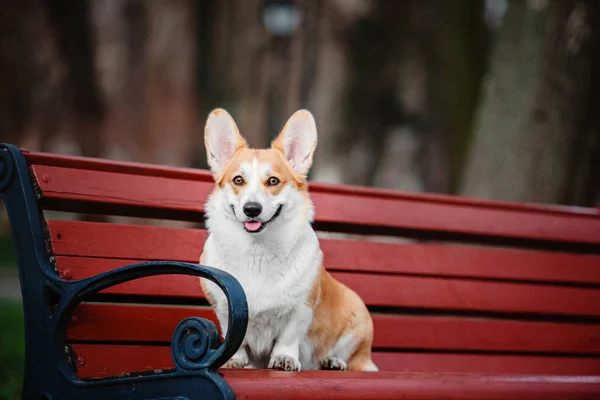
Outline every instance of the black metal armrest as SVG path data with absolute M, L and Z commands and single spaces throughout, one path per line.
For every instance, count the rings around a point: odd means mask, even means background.
M 73 310 L 86 297 L 113 286 L 139 278 L 159 275 L 174 274 L 194 275 L 211 280 L 222 289 L 228 299 L 228 331 L 223 343 L 215 348 L 220 342 L 218 330 L 213 322 L 200 317 L 192 317 L 184 319 L 175 330 L 171 344 L 174 363 L 179 370 L 194 370 L 208 368 L 215 370 L 224 364 L 239 348 L 244 338 L 247 329 L 248 311 L 245 293 L 237 280 L 226 272 L 212 267 L 176 261 L 150 261 L 126 266 L 84 280 L 68 282 L 63 288 L 61 300 L 54 314 L 57 321 L 57 343 L 64 345 L 67 327 Z
M 124 267 L 86 279 L 75 281 L 63 281 L 50 263 L 46 249 L 42 214 L 37 204 L 36 193 L 25 157 L 17 147 L 7 144 L 0 144 L 0 196 L 7 208 L 19 270 L 25 318 L 26 354 L 23 399 L 161 399 L 235 399 L 234 393 L 217 371 L 239 348 L 246 332 L 248 312 L 245 294 L 237 280 L 225 272 L 211 267 L 181 262 L 161 261 L 145 262 Z M 197 317 L 187 318 L 180 322 L 174 332 L 171 345 L 175 370 L 171 372 L 88 381 L 79 380 L 68 360 L 69 354 L 66 350 L 66 329 L 72 312 L 85 297 L 112 286 L 139 278 L 165 274 L 186 274 L 206 278 L 217 284 L 227 296 L 229 311 L 229 329 L 223 343 L 220 343 L 217 327 L 210 321 Z M 57 299 L 55 308 L 50 307 L 50 299 Z

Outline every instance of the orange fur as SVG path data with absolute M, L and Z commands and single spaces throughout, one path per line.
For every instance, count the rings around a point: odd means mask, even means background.
M 267 163 L 271 165 L 273 170 L 271 175 L 279 179 L 281 184 L 271 187 L 267 186 L 267 181 L 263 182 L 262 189 L 267 192 L 276 196 L 287 183 L 291 183 L 295 189 L 302 191 L 306 190 L 306 182 L 304 178 L 294 173 L 281 152 L 274 149 L 252 149 L 245 147 L 240 147 L 224 169 L 216 183 L 220 189 L 230 184 L 237 196 L 241 187 L 233 184 L 233 178 L 239 174 L 240 167 L 242 163 L 246 162 L 250 163 L 255 157 L 259 163 Z
M 324 359 L 340 337 L 351 332 L 357 345 L 355 350 L 348 360 L 348 370 L 365 370 L 371 360 L 371 350 L 373 335 L 373 323 L 369 312 L 363 302 L 357 294 L 346 286 L 333 278 L 322 265 L 320 273 L 315 282 L 309 298 L 309 303 L 313 309 L 313 319 L 308 334 L 311 341 L 315 344 L 313 358 L 315 362 Z
M 209 291 L 206 288 L 205 280 L 202 278 L 200 278 L 200 283 L 202 291 L 205 295 L 206 298 L 210 305 L 214 307 L 215 302 L 211 295 L 210 297 Z M 200 265 L 206 265 L 205 262 L 205 254 L 206 253 L 202 252 L 199 262 L 200 262 Z

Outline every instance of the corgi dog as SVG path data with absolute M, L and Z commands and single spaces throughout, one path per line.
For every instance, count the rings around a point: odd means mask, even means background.
M 378 371 L 371 358 L 373 323 L 365 304 L 355 292 L 333 278 L 323 267 L 323 256 L 316 233 L 312 228 L 314 209 L 308 193 L 306 176 L 311 166 L 317 142 L 316 124 L 310 112 L 301 109 L 292 115 L 269 149 L 250 149 L 233 119 L 225 110 L 215 109 L 208 117 L 205 129 L 206 154 L 216 185 L 206 204 L 208 236 L 200 259 L 201 264 L 215 267 L 231 274 L 239 281 L 246 294 L 249 312 L 248 328 L 242 346 L 224 366 L 231 368 L 267 368 L 291 371 L 323 369 L 369 371 Z M 226 296 L 214 283 L 201 278 L 201 286 L 218 319 L 223 336 L 227 334 L 228 313 Z

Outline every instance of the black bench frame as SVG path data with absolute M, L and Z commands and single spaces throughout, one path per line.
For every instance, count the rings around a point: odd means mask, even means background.
M 16 146 L 0 143 L 0 196 L 7 208 L 18 264 L 25 318 L 26 354 L 22 399 L 112 399 L 125 398 L 132 399 L 179 400 L 205 398 L 235 399 L 233 391 L 217 371 L 238 349 L 245 335 L 248 319 L 248 310 L 245 294 L 237 280 L 227 273 L 211 267 L 181 262 L 157 261 L 134 264 L 89 278 L 76 281 L 67 281 L 60 278 L 47 249 L 42 213 L 37 204 L 36 192 L 25 156 Z M 180 322 L 172 335 L 171 349 L 175 370 L 85 381 L 76 377 L 77 357 L 66 343 L 66 333 L 71 314 L 78 304 L 89 296 L 114 285 L 144 277 L 165 274 L 187 274 L 209 279 L 217 284 L 227 296 L 229 307 L 229 330 L 222 344 L 218 330 L 212 321 L 196 317 L 187 318 Z

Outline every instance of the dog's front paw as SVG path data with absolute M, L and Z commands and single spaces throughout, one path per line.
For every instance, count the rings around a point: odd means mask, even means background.
M 339 358 L 335 357 L 329 357 L 321 361 L 321 369 L 326 370 L 342 370 L 342 371 L 347 369 L 347 363 L 343 360 Z
M 272 357 L 269 363 L 268 368 L 273 369 L 278 369 L 286 371 L 300 371 L 301 365 L 299 361 L 291 357 L 283 355 L 279 355 L 281 356 L 276 356 Z
M 230 368 L 239 369 L 244 368 L 246 367 L 248 363 L 243 361 L 243 360 L 237 358 L 233 358 L 229 360 L 228 360 L 223 367 L 226 368 Z

